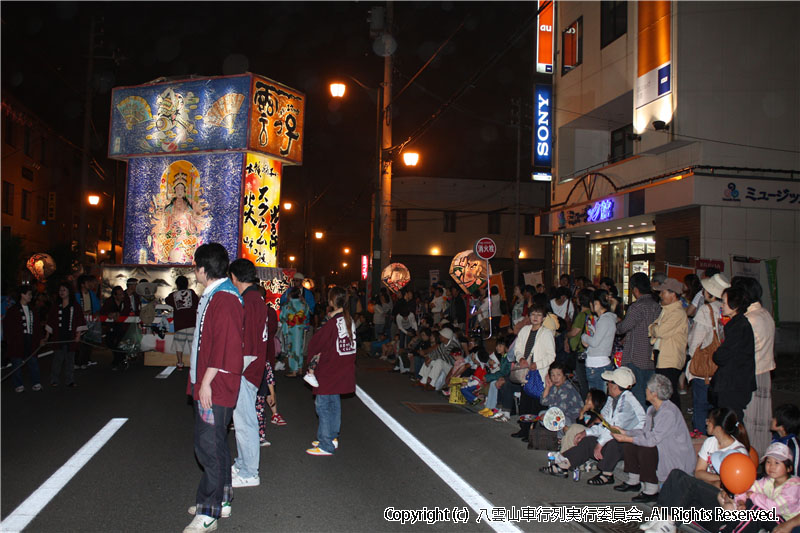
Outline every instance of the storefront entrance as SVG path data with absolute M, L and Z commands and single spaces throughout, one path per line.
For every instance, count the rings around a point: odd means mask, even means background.
M 601 241 L 592 241 L 589 248 L 589 270 L 593 283 L 597 284 L 602 277 L 609 277 L 614 280 L 624 303 L 627 305 L 632 301 L 629 292 L 629 277 L 636 272 L 642 272 L 651 277 L 655 259 L 655 233 L 631 236 L 615 238 Z

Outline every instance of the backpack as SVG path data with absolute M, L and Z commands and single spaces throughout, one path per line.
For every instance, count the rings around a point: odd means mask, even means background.
M 718 368 L 712 358 L 715 352 L 721 344 L 717 332 L 716 321 L 713 308 L 707 304 L 712 321 L 713 338 L 710 344 L 704 348 L 698 346 L 690 361 L 689 368 L 690 373 L 699 378 L 704 378 L 707 386 L 711 378 Z

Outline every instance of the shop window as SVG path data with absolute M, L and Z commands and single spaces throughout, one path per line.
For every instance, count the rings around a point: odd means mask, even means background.
M 601 48 L 603 48 L 625 34 L 627 30 L 627 1 L 601 1 Z
M 582 63 L 582 16 L 567 27 L 562 34 L 562 75 L 564 75 Z
M 407 209 L 395 209 L 395 225 L 396 231 L 407 231 Z
M 501 217 L 500 213 L 496 212 L 488 213 L 488 234 L 499 234 L 501 231 Z
M 47 217 L 47 206 L 46 202 L 45 197 L 41 195 L 37 195 L 37 222 L 42 223 L 40 222 L 46 221 Z
M 611 132 L 610 138 L 611 142 L 610 151 L 610 162 L 615 162 L 633 156 L 633 129 L 632 124 L 628 125 Z
M 13 207 L 14 189 L 14 184 L 4 181 L 2 183 L 2 213 L 9 215 L 14 215 Z
M 14 132 L 15 134 L 15 126 L 13 121 L 10 116 L 6 116 L 5 128 L 4 135 L 6 143 L 13 146 L 15 145 Z
M 524 215 L 524 235 L 535 235 L 535 215 Z
M 23 179 L 25 179 L 29 181 L 33 181 L 34 177 L 34 174 L 32 169 L 26 167 L 22 167 L 21 174 Z
M 443 231 L 450 233 L 456 233 L 456 212 L 452 211 L 444 211 L 444 224 Z
M 643 237 L 636 237 L 631 240 L 631 251 L 632 255 L 636 255 L 651 254 L 655 253 L 655 240 L 653 236 L 647 236 Z
M 31 149 L 32 151 L 31 142 L 31 132 L 29 127 L 26 127 L 24 132 L 23 149 L 25 155 L 31 156 Z
M 31 212 L 31 192 L 27 190 L 23 189 L 22 191 L 21 214 L 21 218 L 24 220 L 30 220 Z

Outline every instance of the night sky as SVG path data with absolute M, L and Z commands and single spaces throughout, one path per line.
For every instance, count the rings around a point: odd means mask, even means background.
M 344 101 L 331 101 L 327 84 L 340 74 L 349 74 L 376 88 L 383 78 L 383 59 L 374 53 L 367 20 L 370 8 L 386 4 L 334 2 L 314 3 L 233 2 L 87 3 L 2 2 L 2 90 L 11 93 L 66 137 L 80 146 L 91 16 L 98 20 L 95 53 L 92 150 L 98 161 L 106 162 L 111 89 L 116 86 L 137 85 L 159 78 L 194 74 L 211 76 L 255 72 L 307 93 L 304 165 L 285 169 L 282 197 L 296 201 L 326 191 L 311 213 L 311 226 L 329 231 L 325 245 L 314 254 L 318 262 L 346 244 L 365 254 L 369 243 L 370 190 L 374 174 L 375 138 L 375 96 L 350 85 Z M 393 33 L 397 43 L 394 68 L 394 95 L 452 34 L 452 38 L 438 56 L 393 105 L 393 144 L 406 139 L 474 76 L 492 57 L 499 57 L 423 135 L 408 146 L 421 153 L 421 164 L 411 171 L 396 162 L 395 176 L 413 175 L 514 180 L 516 133 L 509 125 L 511 97 L 530 99 L 534 50 L 535 2 L 396 2 Z M 302 215 L 284 213 L 281 222 L 282 250 L 301 255 Z M 530 148 L 523 143 L 523 176 L 529 172 Z M 509 46 L 509 38 L 528 27 L 515 42 Z

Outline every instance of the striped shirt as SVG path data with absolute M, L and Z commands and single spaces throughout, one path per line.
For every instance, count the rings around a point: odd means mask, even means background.
M 642 369 L 654 369 L 654 363 L 652 357 L 652 347 L 649 339 L 648 328 L 659 316 L 661 312 L 661 305 L 649 294 L 644 294 L 630 305 L 624 319 L 616 325 L 617 334 L 625 334 L 622 362 L 623 365 L 633 364 Z

